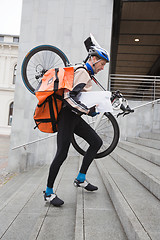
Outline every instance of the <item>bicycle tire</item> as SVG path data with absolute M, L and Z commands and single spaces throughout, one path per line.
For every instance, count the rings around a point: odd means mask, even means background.
M 34 48 L 28 52 L 23 61 L 21 71 L 22 79 L 25 85 L 29 91 L 33 94 L 35 94 L 35 91 L 37 87 L 38 87 L 45 72 L 52 68 L 61 67 L 66 67 L 70 65 L 70 63 L 67 57 L 59 48 L 49 45 L 41 45 Z
M 120 132 L 118 124 L 114 116 L 110 113 L 105 113 L 97 129 L 96 130 L 97 133 L 101 138 L 103 142 L 103 144 L 102 146 L 96 155 L 95 159 L 96 158 L 100 158 L 104 157 L 108 155 L 114 150 L 118 143 L 119 139 Z M 77 151 L 82 155 L 84 156 L 89 146 L 87 142 L 86 141 L 75 134 L 73 135 L 72 144 Z M 90 126 L 92 126 L 96 120 L 94 116 L 94 118 L 87 116 L 87 120 L 86 120 Z

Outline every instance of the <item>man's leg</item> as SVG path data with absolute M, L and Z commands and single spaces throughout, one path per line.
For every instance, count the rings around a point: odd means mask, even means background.
M 72 138 L 75 122 L 75 114 L 70 111 L 69 109 L 65 108 L 63 108 L 61 113 L 59 117 L 58 127 L 57 140 L 57 151 L 54 159 L 50 167 L 47 185 L 47 187 L 52 188 L 55 180 L 60 168 L 64 161 L 67 157 L 69 148 Z
M 57 152 L 53 161 L 50 167 L 49 174 L 48 178 L 46 191 L 44 193 L 44 197 L 45 201 L 48 201 L 53 205 L 58 207 L 65 203 L 59 198 L 57 196 L 53 191 L 53 185 L 60 168 L 65 159 L 66 159 L 71 141 L 73 133 L 75 122 L 75 114 L 74 114 L 69 110 L 65 108 L 63 108 L 61 113 L 59 117 L 58 129 L 57 140 Z
M 98 187 L 95 186 L 91 184 L 86 181 L 86 174 L 89 167 L 94 158 L 95 158 L 96 154 L 102 145 L 102 143 L 103 143 L 101 139 L 93 129 L 82 119 L 81 120 L 79 123 L 76 127 L 74 131 L 77 135 L 81 137 L 88 142 L 90 146 L 89 147 L 83 159 L 81 168 L 79 173 L 77 177 L 74 182 L 74 185 L 78 187 L 82 187 L 89 191 L 93 191 L 98 190 Z
M 76 127 L 74 131 L 74 133 L 81 137 L 90 145 L 86 152 L 86 153 L 83 159 L 82 165 L 80 171 L 80 173 L 86 174 L 87 171 L 90 165 L 94 158 L 95 158 L 96 154 L 102 145 L 103 143 L 101 139 L 92 127 L 88 124 L 81 118 L 81 122 L 80 120 L 79 123 Z

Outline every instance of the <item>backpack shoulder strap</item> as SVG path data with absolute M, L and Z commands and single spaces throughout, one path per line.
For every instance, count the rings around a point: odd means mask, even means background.
M 55 93 L 58 89 L 59 84 L 59 80 L 58 76 L 59 68 L 55 68 L 55 74 L 54 87 L 54 89 Z
M 88 72 L 88 69 L 83 65 L 82 65 L 78 66 L 78 67 L 74 69 L 74 72 L 77 70 L 81 68 L 85 69 L 90 76 L 91 78 L 91 74 L 89 70 Z

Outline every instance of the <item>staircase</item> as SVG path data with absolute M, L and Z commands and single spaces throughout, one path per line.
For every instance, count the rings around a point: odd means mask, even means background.
M 49 166 L 40 166 L 20 174 L 13 178 L 0 188 L 0 239 L 5 240 L 42 240 L 46 239 L 67 240 L 145 240 L 160 240 L 160 139 L 159 134 L 142 134 L 137 138 L 128 138 L 127 141 L 121 141 L 118 146 L 112 154 L 102 159 L 97 159 L 92 163 L 87 176 L 88 180 L 99 187 L 98 191 L 91 193 L 79 188 L 73 187 L 73 181 L 77 174 L 83 157 L 69 157 L 62 167 L 57 178 L 54 189 L 60 198 L 64 200 L 65 204 L 59 208 L 54 207 L 44 202 L 42 191 L 45 189 Z
M 156 240 L 160 239 L 160 135 L 155 133 L 144 133 L 136 138 L 127 138 L 127 141 L 121 141 L 115 151 L 111 155 L 100 161 L 95 161 L 107 190 L 110 196 L 128 239 L 139 239 L 150 240 L 148 239 Z

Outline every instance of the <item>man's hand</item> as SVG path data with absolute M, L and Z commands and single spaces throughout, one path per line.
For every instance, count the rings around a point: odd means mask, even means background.
M 98 105 L 95 105 L 89 109 L 88 115 L 93 117 L 97 115 L 98 114 L 100 113 L 98 112 L 96 112 L 96 106 Z

